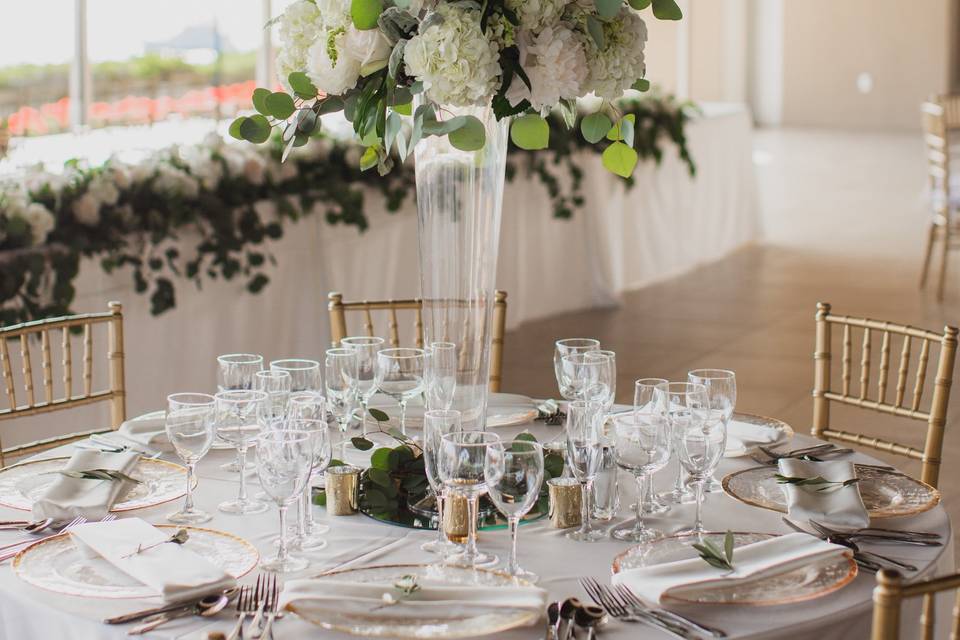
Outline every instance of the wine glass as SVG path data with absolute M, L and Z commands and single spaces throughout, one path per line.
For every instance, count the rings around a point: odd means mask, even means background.
M 427 350 L 425 399 L 427 409 L 438 409 L 445 410 L 450 408 L 453 402 L 457 383 L 457 346 L 450 342 L 432 342 Z
M 568 405 L 566 429 L 567 447 L 566 461 L 576 479 L 582 484 L 582 520 L 580 529 L 566 535 L 570 538 L 578 541 L 593 542 L 604 539 L 606 533 L 592 527 L 591 519 L 592 509 L 591 505 L 592 485 L 598 471 L 602 450 L 602 406 L 597 402 L 582 400 L 572 400 Z
M 218 368 L 218 391 L 243 390 L 257 389 L 255 374 L 263 369 L 263 357 L 256 354 L 237 353 L 217 356 Z M 220 466 L 221 469 L 231 472 L 237 472 L 239 468 L 239 453 L 236 458 Z M 223 449 L 232 448 L 231 444 L 224 440 L 216 433 L 212 449 Z
M 589 351 L 586 356 L 591 359 L 600 357 L 605 365 L 599 374 L 600 382 L 604 388 L 604 393 L 603 397 L 598 399 L 603 405 L 603 411 L 605 415 L 610 413 L 615 401 L 617 372 L 616 363 L 616 355 L 614 351 L 606 350 Z
M 288 418 L 298 418 L 322 420 L 326 421 L 326 405 L 325 398 L 321 393 L 314 391 L 303 391 L 291 393 L 288 400 L 287 413 Z
M 285 424 L 285 429 L 307 433 L 311 438 L 311 454 L 310 473 L 305 484 L 298 506 L 297 533 L 292 545 L 302 550 L 317 550 L 325 547 L 327 543 L 322 535 L 330 530 L 329 526 L 315 523 L 313 513 L 311 477 L 323 473 L 331 461 L 332 453 L 328 427 L 325 417 L 322 413 L 318 418 L 305 418 L 289 417 Z
M 725 449 L 726 431 L 723 421 L 717 416 L 711 416 L 708 392 L 704 385 L 689 383 L 667 383 L 656 388 L 656 402 L 660 413 L 669 424 L 672 433 L 673 443 L 679 462 L 691 477 L 695 488 L 696 515 L 694 525 L 686 532 L 698 535 L 703 534 L 702 517 L 703 487 L 705 481 L 715 470 Z
M 487 449 L 491 447 L 501 447 L 500 438 L 495 434 L 483 431 L 461 431 L 442 436 L 438 458 L 439 476 L 448 495 L 456 495 L 465 498 L 467 502 L 468 537 L 462 551 L 447 557 L 446 563 L 471 568 L 495 564 L 498 560 L 495 555 L 480 552 L 477 546 L 477 528 L 479 496 L 487 490 L 484 467 L 486 462 Z
M 614 421 L 614 439 L 617 465 L 635 476 L 638 497 L 635 506 L 636 519 L 633 527 L 619 527 L 614 529 L 611 534 L 613 538 L 620 540 L 647 543 L 662 537 L 662 532 L 646 527 L 643 521 L 643 496 L 651 474 L 665 466 L 669 460 L 671 439 L 669 423 L 663 417 L 655 414 L 651 416 L 631 412 L 615 416 Z
M 667 379 L 655 378 L 643 378 L 635 381 L 634 402 L 634 415 L 636 419 L 650 421 L 656 413 L 654 397 L 654 390 L 658 385 L 667 383 Z M 666 504 L 661 502 L 654 489 L 653 476 L 646 476 L 644 494 L 642 500 L 642 514 L 647 515 L 657 515 L 669 511 L 670 507 Z M 678 472 L 680 482 L 683 483 L 682 469 Z M 681 485 L 681 489 L 686 490 L 685 485 Z
M 671 422 L 671 436 L 673 440 L 672 448 L 675 453 L 674 457 L 677 463 L 677 470 L 673 489 L 659 494 L 660 498 L 667 502 L 677 504 L 690 504 L 696 501 L 695 492 L 690 489 L 689 482 L 685 468 L 679 460 L 678 449 L 677 433 Z M 668 410 L 661 406 L 660 396 L 672 385 L 681 385 L 686 383 L 671 383 L 667 382 L 657 386 L 654 391 L 654 402 L 657 412 L 661 413 Z
M 603 410 L 610 397 L 610 368 L 609 357 L 601 354 L 597 351 L 592 351 L 564 356 L 562 360 L 561 367 L 568 385 L 568 392 L 574 399 L 596 402 Z
M 289 506 L 295 502 L 306 484 L 310 473 L 312 448 L 311 435 L 305 432 L 292 430 L 271 430 L 259 435 L 257 443 L 257 469 L 261 484 L 269 496 L 278 506 L 280 521 L 280 535 L 277 556 L 261 562 L 263 570 L 284 573 L 301 570 L 309 566 L 307 560 L 290 556 L 286 519 Z
M 196 464 L 210 449 L 215 433 L 215 419 L 216 411 L 215 398 L 211 395 L 199 393 L 177 393 L 167 396 L 167 409 L 165 417 L 165 430 L 174 449 L 187 466 L 187 485 L 185 501 L 182 509 L 168 516 L 166 520 L 179 524 L 197 524 L 209 521 L 212 515 L 195 507 L 193 501 L 193 489 Z
M 447 539 L 443 529 L 443 512 L 444 490 L 442 481 L 439 475 L 438 460 L 440 445 L 443 436 L 452 433 L 456 433 L 462 431 L 461 412 L 454 410 L 427 410 L 424 415 L 423 440 L 423 456 L 426 475 L 431 488 L 434 492 L 437 508 L 437 540 L 429 541 L 420 546 L 422 550 L 443 555 L 456 549 L 459 546 Z
M 336 420 L 341 433 L 341 458 L 345 457 L 347 440 L 346 431 L 351 420 L 357 399 L 357 389 L 358 356 L 357 352 L 351 348 L 333 348 L 326 351 L 325 360 L 327 409 Z
M 370 336 L 345 337 L 340 341 L 342 347 L 349 348 L 356 352 L 358 361 L 357 374 L 357 387 L 358 399 L 361 406 L 361 418 L 362 434 L 365 438 L 368 434 L 367 427 L 367 416 L 369 402 L 377 390 L 376 380 L 377 354 L 383 347 L 385 342 L 383 338 Z
M 564 356 L 600 350 L 600 344 L 598 340 L 586 338 L 567 338 L 555 342 L 554 359 L 554 368 L 560 394 L 566 400 L 579 399 L 573 394 L 569 380 L 566 376 L 562 364 Z
M 217 434 L 223 439 L 237 446 L 240 480 L 238 499 L 221 503 L 218 508 L 225 513 L 238 514 L 263 513 L 268 507 L 267 503 L 247 497 L 246 459 L 249 446 L 255 442 L 260 433 L 262 423 L 266 421 L 268 410 L 268 397 L 265 392 L 248 390 L 218 392 L 215 396 L 216 402 L 216 422 Z
M 391 348 L 382 350 L 378 353 L 377 384 L 379 390 L 398 401 L 400 409 L 400 431 L 406 436 L 406 407 L 409 400 L 421 394 L 424 390 L 424 377 L 426 362 L 426 353 L 423 349 L 411 348 Z
M 737 394 L 736 377 L 734 371 L 718 369 L 698 369 L 688 372 L 688 381 L 692 383 L 703 384 L 707 389 L 710 401 L 711 411 L 720 413 L 726 427 L 732 418 L 736 406 Z M 712 476 L 707 479 L 703 489 L 708 492 L 722 491 L 722 484 Z
M 507 517 L 511 535 L 511 549 L 506 571 L 509 575 L 535 583 L 539 580 L 537 575 L 520 567 L 517 558 L 518 525 L 521 518 L 529 512 L 539 497 L 544 475 L 544 460 L 543 449 L 538 443 L 525 440 L 515 440 L 502 446 L 492 446 L 487 448 L 485 467 L 484 471 L 488 494 L 491 500 L 500 512 Z
M 277 370 L 264 370 L 255 372 L 256 389 L 267 394 L 267 416 L 271 427 L 282 421 L 286 414 L 290 393 L 292 378 L 288 372 Z
M 289 372 L 291 379 L 291 392 L 310 391 L 322 391 L 320 365 L 319 361 L 304 359 L 283 359 L 270 361 L 270 369 Z

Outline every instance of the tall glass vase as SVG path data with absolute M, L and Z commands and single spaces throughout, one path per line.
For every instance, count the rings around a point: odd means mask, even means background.
M 452 409 L 461 410 L 463 429 L 484 429 L 488 393 L 492 321 L 508 134 L 508 119 L 498 121 L 489 107 L 441 107 L 436 118 L 443 120 L 463 115 L 476 116 L 486 128 L 486 143 L 481 150 L 468 152 L 455 149 L 445 137 L 432 136 L 417 142 L 415 153 L 424 345 L 428 347 L 433 342 L 451 342 L 457 344 L 458 370 Z

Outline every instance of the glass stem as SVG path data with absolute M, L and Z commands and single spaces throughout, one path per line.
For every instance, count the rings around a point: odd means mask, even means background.
M 639 532 L 643 531 L 645 528 L 643 520 L 643 507 L 645 496 L 645 489 L 649 476 L 645 474 L 636 475 L 637 493 L 637 499 L 635 504 L 636 520 L 635 530 Z
M 444 531 L 443 510 L 444 501 L 443 500 L 442 490 L 439 489 L 435 491 L 436 499 L 438 525 L 437 529 L 438 533 L 437 540 L 438 544 L 445 544 L 447 541 Z
M 678 465 L 678 469 L 675 484 L 675 492 L 678 496 L 683 494 L 685 489 L 684 476 L 684 472 L 682 466 Z
M 347 438 L 346 436 L 349 417 L 348 415 L 339 425 L 341 433 L 341 459 L 345 459 L 346 455 Z
M 693 529 L 695 533 L 699 534 L 703 531 L 702 520 L 702 508 L 704 488 L 705 479 L 697 479 L 695 486 L 696 510 L 695 521 Z
M 653 483 L 652 479 L 652 475 L 648 474 L 645 478 L 645 490 L 644 499 L 645 503 L 649 505 L 653 505 L 655 500 L 655 495 Z
M 193 490 L 195 467 L 195 463 L 187 463 L 187 486 L 184 507 L 184 511 L 187 512 L 193 511 L 194 507 L 193 498 Z
M 365 439 L 368 435 L 367 422 L 368 404 L 368 400 L 361 398 L 361 412 L 362 410 L 361 419 L 362 435 Z
M 301 501 L 302 519 L 303 524 L 302 531 L 303 535 L 308 535 L 313 532 L 314 526 L 313 516 L 311 507 L 312 497 L 312 492 L 309 478 L 304 490 Z
M 508 520 L 511 538 L 511 549 L 508 563 L 506 569 L 508 574 L 515 575 L 520 574 L 520 568 L 518 562 L 518 531 L 519 517 L 515 516 L 510 516 Z
M 288 505 L 282 503 L 279 507 L 280 529 L 280 538 L 278 554 L 278 559 L 282 562 L 287 560 L 288 556 L 288 543 L 286 525 L 286 521 Z
M 402 399 L 399 401 L 400 413 L 400 429 L 402 434 L 406 437 L 406 425 L 405 421 L 406 407 L 407 402 L 406 399 Z
M 467 502 L 468 536 L 464 556 L 472 563 L 476 558 L 478 554 L 477 541 L 477 523 L 479 495 L 473 494 L 468 497 Z
M 582 519 L 581 528 L 581 532 L 585 533 L 591 531 L 591 523 L 592 503 L 591 499 L 593 483 L 593 479 L 587 479 L 583 485 L 582 498 L 582 511 L 581 515 Z
M 243 503 L 247 502 L 246 477 L 246 458 L 247 450 L 246 446 L 238 447 L 238 465 L 240 476 L 240 485 L 239 489 L 238 502 Z

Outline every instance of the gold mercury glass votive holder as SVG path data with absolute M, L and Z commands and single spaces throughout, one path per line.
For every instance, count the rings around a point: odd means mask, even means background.
M 339 516 L 357 513 L 359 498 L 359 484 L 360 469 L 349 465 L 331 467 L 325 471 L 326 510 L 328 515 Z
M 457 544 L 462 544 L 466 542 L 468 535 L 468 503 L 466 497 L 454 494 L 444 497 L 443 512 L 443 525 L 444 533 L 448 539 Z
M 575 478 L 561 477 L 548 480 L 549 508 L 548 515 L 554 527 L 562 529 L 581 525 L 582 493 L 580 484 Z

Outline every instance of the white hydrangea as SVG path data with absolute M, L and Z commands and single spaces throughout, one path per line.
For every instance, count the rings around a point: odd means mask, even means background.
M 407 74 L 423 82 L 427 96 L 437 103 L 464 106 L 485 103 L 496 90 L 500 73 L 498 47 L 480 30 L 480 12 L 451 4 L 440 4 L 437 9 L 443 21 L 432 25 L 408 41 L 404 51 Z
M 334 29 L 345 28 L 352 24 L 351 11 L 352 0 L 315 0 L 315 4 L 318 11 L 320 21 L 325 29 Z
M 219 185 L 223 172 L 221 163 L 215 160 L 212 155 L 212 151 L 217 150 L 220 144 L 219 136 L 217 136 L 216 145 L 209 145 L 210 140 L 205 140 L 204 144 L 189 147 L 185 147 L 180 150 L 180 157 L 186 165 L 191 175 L 199 181 L 203 188 L 209 191 L 215 191 Z
M 79 223 L 88 226 L 96 226 L 100 220 L 100 209 L 101 205 L 92 192 L 87 192 L 74 201 L 72 208 L 74 216 Z
M 552 108 L 563 98 L 576 98 L 582 95 L 588 71 L 583 41 L 579 34 L 559 23 L 545 28 L 536 36 L 529 31 L 521 31 L 518 35 L 519 60 L 531 83 L 532 92 L 518 75 L 514 77 L 505 96 L 515 106 L 525 99 L 530 100 L 532 107 L 537 110 Z
M 193 177 L 176 167 L 166 162 L 162 162 L 157 165 L 153 186 L 159 193 L 169 196 L 180 196 L 188 198 L 195 198 L 199 192 L 199 184 Z
M 117 203 L 120 194 L 112 178 L 109 174 L 100 174 L 91 180 L 87 188 L 87 192 L 92 195 L 95 200 L 105 205 L 112 206 Z
M 22 214 L 23 219 L 27 222 L 31 230 L 32 242 L 35 245 L 43 244 L 46 240 L 49 234 L 55 228 L 55 216 L 43 205 L 36 202 L 31 202 L 25 209 Z
M 600 97 L 608 99 L 618 99 L 635 81 L 643 76 L 645 71 L 644 49 L 647 38 L 647 31 L 645 23 L 636 12 L 628 8 L 623 8 L 618 16 L 604 25 L 605 47 L 601 50 L 592 39 L 588 39 L 587 61 L 589 66 L 588 87 Z
M 320 33 L 323 25 L 317 4 L 309 0 L 297 0 L 288 7 L 279 20 L 279 37 L 281 44 L 278 51 L 277 60 L 277 69 L 280 80 L 286 87 L 289 74 L 296 71 L 301 71 L 306 68 L 307 60 L 307 52 Z
M 520 22 L 520 29 L 537 31 L 542 26 L 555 23 L 562 14 L 569 3 L 569 0 L 506 0 L 506 6 L 516 14 Z

